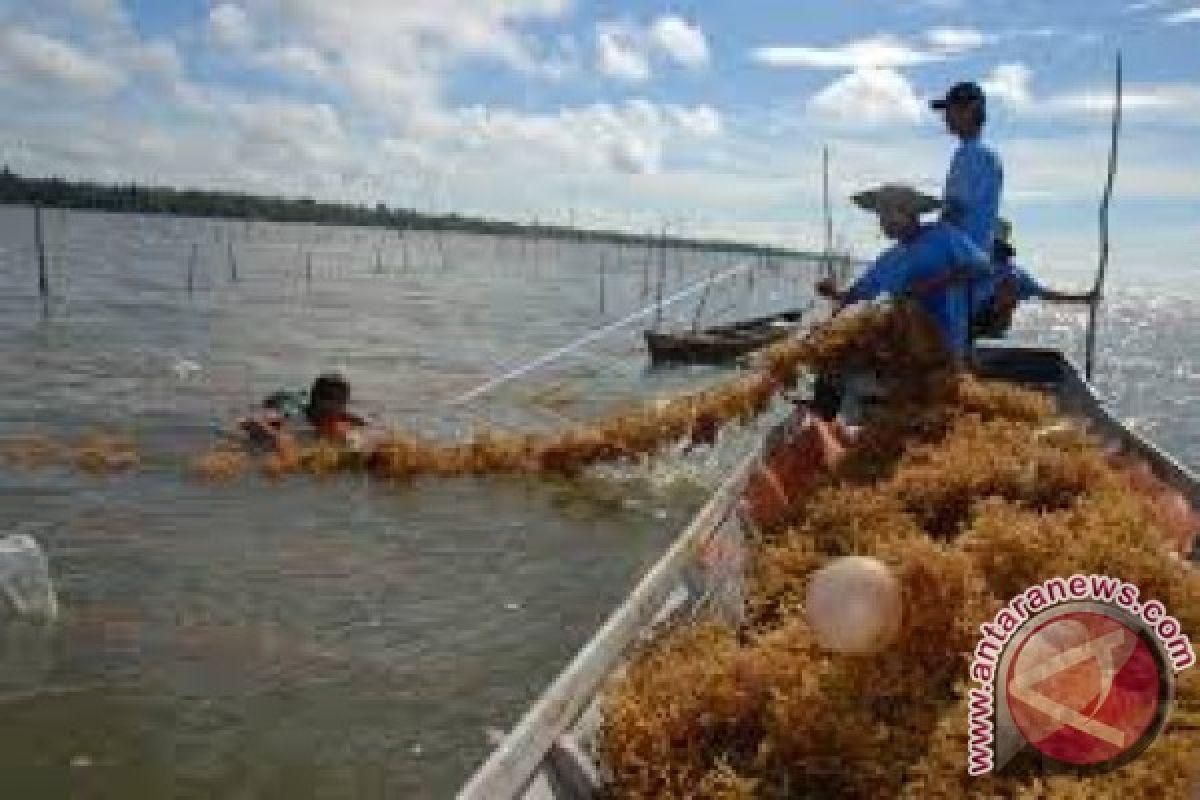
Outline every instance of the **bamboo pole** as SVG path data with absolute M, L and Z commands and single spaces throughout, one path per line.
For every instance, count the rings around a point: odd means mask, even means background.
M 646 234 L 646 240 L 647 244 L 644 250 L 642 261 L 642 275 L 641 298 L 644 302 L 649 293 L 649 267 L 652 254 L 650 243 L 653 237 L 653 233 L 651 232 Z
M 823 209 L 824 231 L 824 277 L 831 281 L 835 279 L 832 257 L 832 218 L 829 185 L 829 150 L 827 146 L 823 148 Z
M 1094 369 L 1095 341 L 1097 318 L 1100 296 L 1105 282 L 1110 250 L 1109 233 L 1109 211 L 1118 161 L 1119 136 L 1122 114 L 1123 88 L 1122 58 L 1119 50 L 1116 56 L 1115 79 L 1115 98 L 1112 120 L 1110 148 L 1106 181 L 1099 213 L 1099 235 L 1100 241 L 1099 262 L 1090 302 L 1086 339 L 1085 372 L 1086 381 L 1091 382 Z
M 607 256 L 606 252 L 602 250 L 600 254 L 599 289 L 599 310 L 601 315 L 606 314 L 606 274 Z
M 189 297 L 193 294 L 195 286 L 195 271 L 198 259 L 198 243 L 193 242 L 190 249 L 187 272 L 187 292 Z
M 41 205 L 35 205 L 34 212 L 34 228 L 35 244 L 38 266 L 38 283 L 39 295 L 42 302 L 43 316 L 49 316 L 49 307 L 50 295 L 42 213 Z
M 710 272 L 709 278 L 702 293 L 693 316 L 692 327 L 693 332 L 697 331 L 700 318 L 706 305 L 709 294 L 713 284 L 716 272 L 715 266 Z
M 232 282 L 238 282 L 239 278 L 238 269 L 238 265 L 232 238 L 227 241 L 227 250 L 230 273 L 230 278 Z
M 664 284 L 666 278 L 667 258 L 667 228 L 664 223 L 661 234 L 658 264 L 658 278 L 656 284 L 655 323 L 654 328 L 657 332 L 661 326 L 663 309 L 662 306 L 662 300 Z

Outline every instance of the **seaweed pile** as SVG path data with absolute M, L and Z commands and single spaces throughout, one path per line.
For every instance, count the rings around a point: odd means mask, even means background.
M 140 464 L 141 458 L 137 445 L 130 437 L 105 433 L 95 432 L 86 435 L 75 441 L 62 441 L 39 435 L 33 435 L 8 439 L 0 441 L 0 463 L 10 467 L 28 469 L 70 465 L 90 474 L 103 474 L 133 469 Z
M 367 471 L 379 478 L 400 481 L 424 475 L 442 476 L 515 473 L 547 473 L 572 474 L 600 462 L 634 462 L 683 440 L 710 439 L 724 426 L 750 421 L 767 410 L 775 396 L 796 385 L 802 368 L 822 369 L 843 363 L 851 352 L 868 353 L 870 362 L 882 361 L 919 372 L 944 363 L 945 355 L 936 331 L 918 309 L 903 306 L 895 309 L 872 309 L 840 318 L 805 339 L 785 340 L 764 351 L 756 369 L 723 385 L 620 412 L 607 418 L 546 436 L 483 431 L 464 443 L 447 444 L 404 432 L 390 433 L 368 447 L 340 447 L 326 442 L 304 445 L 287 440 L 261 464 L 264 471 L 272 479 L 299 472 L 321 475 L 339 471 Z M 213 480 L 228 480 L 250 464 L 247 456 L 229 445 L 222 445 L 192 461 L 195 473 Z
M 1200 786 L 1200 730 L 1185 723 L 1200 713 L 1200 679 L 1195 669 L 1180 674 L 1175 709 L 1163 735 L 1138 759 L 1114 773 L 1084 777 L 1044 774 L 1035 764 L 1019 762 L 1002 776 L 967 776 L 968 713 L 965 699 L 969 660 L 983 624 L 1018 592 L 1049 577 L 1096 573 L 1118 576 L 1161 600 L 1189 633 L 1200 631 L 1200 575 L 1177 557 L 1179 532 L 1154 480 L 1076 426 L 1059 418 L 1041 394 L 936 370 L 893 400 L 861 434 L 858 446 L 809 494 L 796 500 L 783 523 L 755 533 L 748 562 L 746 620 L 737 630 L 710 619 L 673 628 L 638 653 L 606 692 L 600 753 L 612 798 L 736 798 L 1185 797 Z M 805 618 L 803 605 L 809 577 L 835 557 L 868 554 L 890 565 L 903 587 L 905 621 L 893 646 L 877 655 L 851 657 L 822 650 Z

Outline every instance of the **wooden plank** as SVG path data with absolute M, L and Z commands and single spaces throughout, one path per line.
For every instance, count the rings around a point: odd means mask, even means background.
M 717 528 L 734 509 L 745 478 L 761 452 L 756 448 L 716 492 L 663 556 L 643 578 L 629 596 L 537 701 L 459 793 L 460 800 L 497 800 L 516 797 L 522 792 L 557 740 L 581 714 L 633 641 L 651 622 L 680 580 L 686 567 L 696 556 L 698 542 L 711 531 Z

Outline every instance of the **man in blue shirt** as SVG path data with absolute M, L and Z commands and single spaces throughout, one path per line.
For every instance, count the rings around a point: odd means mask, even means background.
M 1011 243 L 1011 225 L 1005 218 L 997 221 L 997 233 L 993 247 L 993 272 L 990 277 L 976 282 L 972 287 L 972 324 L 976 337 L 1000 338 L 1008 333 L 1016 307 L 1022 302 L 1035 298 L 1055 303 L 1089 304 L 1093 298 L 1093 292 L 1077 293 L 1058 291 L 1046 287 L 1013 261 L 1016 252 Z
M 932 109 L 944 112 L 947 130 L 960 138 L 960 144 L 953 156 L 945 184 L 943 198 L 943 220 L 961 229 L 979 249 L 986 253 L 990 252 L 1003 188 L 1003 171 L 1001 162 L 996 152 L 981 141 L 981 135 L 986 119 L 986 100 L 982 89 L 975 83 L 965 82 L 954 85 L 944 97 L 931 102 Z
M 856 195 L 853 200 L 860 207 L 877 213 L 884 234 L 897 242 L 884 252 L 848 290 L 839 293 L 829 282 L 818 285 L 818 291 L 846 305 L 873 300 L 885 294 L 894 298 L 911 294 L 937 324 L 948 350 L 960 360 L 967 355 L 969 318 L 968 286 L 986 279 L 991 273 L 989 258 L 958 229 L 942 221 L 922 225 L 919 215 L 939 208 L 937 200 L 907 187 L 890 185 Z

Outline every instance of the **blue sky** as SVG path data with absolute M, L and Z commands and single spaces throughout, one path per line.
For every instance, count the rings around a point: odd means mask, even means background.
M 881 244 L 872 219 L 848 206 L 846 195 L 873 182 L 902 179 L 938 191 L 953 145 L 926 103 L 956 79 L 980 80 L 990 92 L 989 136 L 1007 165 L 1004 212 L 1016 222 L 1019 248 L 1041 271 L 1070 278 L 1084 275 L 1095 258 L 1095 212 L 1103 177 L 1114 51 L 1120 46 L 1126 58 L 1127 115 L 1114 216 L 1116 269 L 1185 271 L 1200 266 L 1200 1 L 850 0 L 843 2 L 636 2 L 617 5 L 561 0 L 236 0 L 225 2 L 133 0 L 0 0 L 0 157 L 20 171 L 112 180 L 194 185 L 553 220 L 645 230 L 667 223 L 683 233 L 731 236 L 803 247 L 819 246 L 820 151 L 832 149 L 838 239 L 865 256 Z

